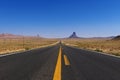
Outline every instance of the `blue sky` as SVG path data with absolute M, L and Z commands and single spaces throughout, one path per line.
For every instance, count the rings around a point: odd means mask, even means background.
M 74 30 L 80 37 L 90 37 L 105 36 L 109 36 L 120 35 L 120 0 L 0 0 L 0 33 L 8 33 L 26 35 L 36 35 L 38 34 L 43 37 L 48 37 L 52 38 L 53 37 L 65 37 L 69 36 Z

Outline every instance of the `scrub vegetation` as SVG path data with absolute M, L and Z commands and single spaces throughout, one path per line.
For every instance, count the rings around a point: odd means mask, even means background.
M 38 48 L 42 46 L 44 46 L 52 44 L 58 41 L 55 39 L 51 39 L 37 38 L 27 38 L 23 37 L 25 38 L 4 38 L 6 39 L 0 38 L 0 54 L 1 54 L 5 53 L 3 54 L 17 51 L 30 50 L 28 49 Z
M 79 47 L 79 48 L 93 50 L 98 52 L 102 52 L 115 55 L 118 56 L 120 56 L 120 40 L 116 40 L 106 39 L 66 39 L 62 41 L 64 42 L 64 43 L 69 45 Z

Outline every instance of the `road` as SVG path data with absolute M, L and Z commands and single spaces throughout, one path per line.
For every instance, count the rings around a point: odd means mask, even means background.
M 28 51 L 16 54 L 0 57 L 0 80 L 120 80 L 120 58 L 115 57 L 102 54 L 95 52 L 79 49 L 72 47 L 66 46 L 62 44 L 56 44 L 56 45 L 49 47 L 42 48 Z

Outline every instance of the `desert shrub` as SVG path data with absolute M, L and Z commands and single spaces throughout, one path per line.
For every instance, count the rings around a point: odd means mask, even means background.
M 120 56 L 120 53 L 113 53 L 113 55 L 118 56 Z
M 30 48 L 28 47 L 26 47 L 25 50 L 30 50 Z
M 99 52 L 103 52 L 103 51 L 99 49 L 95 49 L 95 51 Z
M 83 47 L 83 49 L 86 49 L 86 47 Z
M 109 51 L 113 51 L 113 48 L 112 48 L 110 49 L 109 50 Z

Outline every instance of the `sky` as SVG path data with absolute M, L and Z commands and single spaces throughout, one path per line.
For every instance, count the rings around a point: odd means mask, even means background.
M 38 34 L 42 37 L 53 38 L 59 38 L 71 36 L 72 32 L 76 32 L 79 37 L 100 37 L 113 36 L 120 35 L 120 0 L 0 0 L 0 33 L 9 33 L 21 35 L 29 35 L 34 36 Z

